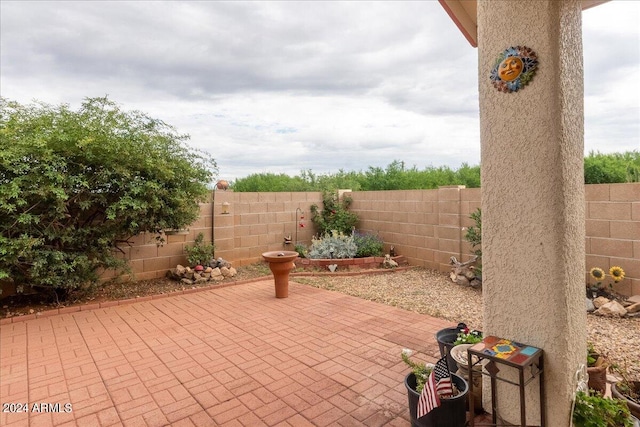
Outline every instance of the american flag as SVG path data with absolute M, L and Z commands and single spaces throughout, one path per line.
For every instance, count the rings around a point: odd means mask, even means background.
M 452 384 L 450 374 L 445 356 L 437 362 L 434 368 L 431 372 L 427 381 L 423 389 L 418 404 L 417 415 L 418 419 L 441 405 L 440 397 L 450 397 L 453 393 Z

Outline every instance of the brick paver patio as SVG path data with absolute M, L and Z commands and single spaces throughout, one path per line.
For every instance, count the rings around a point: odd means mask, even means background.
M 0 326 L 0 400 L 3 405 L 0 421 L 2 426 L 248 426 L 408 426 L 407 397 L 403 382 L 408 369 L 399 358 L 402 348 L 411 348 L 429 356 L 434 362 L 439 354 L 434 334 L 437 330 L 451 326 L 450 322 L 341 294 L 293 283 L 287 299 L 275 299 L 272 280 L 257 282 L 109 307 L 54 315 Z M 24 408 L 27 404 L 28 413 L 6 413 Z M 38 409 L 54 412 L 33 412 Z

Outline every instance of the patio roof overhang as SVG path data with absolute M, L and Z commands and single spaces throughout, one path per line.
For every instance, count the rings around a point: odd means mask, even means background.
M 439 0 L 439 2 L 472 46 L 477 47 L 477 0 Z M 610 0 L 582 0 L 582 10 L 608 2 Z

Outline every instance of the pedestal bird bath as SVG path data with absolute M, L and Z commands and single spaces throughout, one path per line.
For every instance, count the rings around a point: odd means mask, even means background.
M 298 253 L 294 251 L 270 251 L 262 254 L 262 257 L 269 263 L 269 267 L 274 276 L 275 282 L 275 288 L 276 298 L 284 298 L 288 297 L 289 272 L 296 266 L 293 261 L 298 257 Z

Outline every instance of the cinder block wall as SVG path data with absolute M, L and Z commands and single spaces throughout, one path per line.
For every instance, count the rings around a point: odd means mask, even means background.
M 144 233 L 131 239 L 130 246 L 124 246 L 122 256 L 128 260 L 135 280 L 144 280 L 163 277 L 169 269 L 179 264 L 187 265 L 185 246 L 192 246 L 199 233 L 203 233 L 205 242 L 215 241 L 215 256 L 231 261 L 236 267 L 261 261 L 263 252 L 274 250 L 293 250 L 296 242 L 296 229 L 298 242 L 309 246 L 315 230 L 310 220 L 310 206 L 314 204 L 322 207 L 322 197 L 320 192 L 302 193 L 298 192 L 276 193 L 238 193 L 217 190 L 212 195 L 212 202 L 200 204 L 200 218 L 183 233 L 162 236 L 165 240 L 164 244 L 158 245 L 154 234 Z M 292 244 L 284 245 L 284 238 L 291 234 Z M 105 272 L 102 277 L 105 281 L 113 276 L 111 272 Z M 228 213 L 223 213 L 223 203 L 228 203 Z M 305 226 L 300 228 L 300 222 Z
M 262 260 L 261 253 L 273 250 L 293 250 L 296 242 L 296 230 L 298 243 L 310 245 L 314 231 L 310 218 L 310 206 L 314 204 L 322 207 L 322 194 L 317 192 L 247 193 L 219 192 L 215 193 L 215 233 L 216 257 L 221 257 L 230 261 L 237 267 Z M 221 214 L 223 202 L 229 203 L 229 215 Z M 291 236 L 292 244 L 284 245 L 285 236 Z M 299 226 L 301 221 L 305 227 Z
M 625 295 L 640 294 L 640 183 L 610 184 L 589 185 L 585 186 L 586 213 L 586 266 L 588 271 L 591 267 L 599 267 L 607 271 L 612 266 L 619 266 L 623 268 L 627 277 L 624 281 L 614 285 L 615 290 Z
M 351 209 L 360 216 L 359 229 L 366 232 L 377 234 L 384 240 L 387 252 L 392 244 L 398 253 L 407 257 L 410 264 L 446 272 L 450 271 L 449 261 L 452 256 L 465 261 L 471 257 L 471 247 L 464 239 L 465 228 L 474 223 L 468 216 L 480 206 L 480 189 L 467 189 L 462 186 L 447 186 L 434 190 L 379 191 L 369 192 L 355 192 L 351 194 L 354 201 Z
M 129 259 L 136 279 L 141 280 L 162 277 L 170 267 L 186 263 L 185 246 L 192 245 L 198 233 L 203 232 L 206 241 L 215 240 L 216 257 L 222 257 L 239 266 L 261 261 L 261 252 L 272 250 L 294 250 L 296 228 L 298 232 L 298 242 L 309 245 L 315 231 L 310 220 L 310 205 L 322 206 L 322 193 L 235 193 L 231 191 L 216 191 L 212 196 L 214 202 L 201 204 L 201 218 L 190 227 L 187 234 L 165 236 L 165 245 L 157 246 L 153 235 L 144 234 L 132 239 L 132 247 L 125 248 L 123 256 Z M 450 271 L 449 262 L 451 255 L 464 262 L 471 257 L 471 248 L 464 238 L 465 228 L 474 225 L 469 215 L 481 206 L 481 189 L 465 189 L 460 186 L 448 186 L 433 190 L 351 192 L 353 203 L 351 208 L 360 218 L 359 230 L 378 234 L 384 241 L 387 252 L 392 244 L 398 253 L 407 257 L 410 264 L 446 272 Z M 626 295 L 640 294 L 640 183 L 620 184 L 586 185 L 586 260 L 587 272 L 593 265 L 607 270 L 614 265 L 619 265 L 626 271 L 627 278 L 613 288 Z M 296 208 L 303 210 L 305 227 L 301 229 L 296 222 Z M 290 245 L 284 245 L 284 237 L 290 233 L 294 242 Z M 229 214 L 224 214 L 222 210 L 225 202 L 229 204 Z

